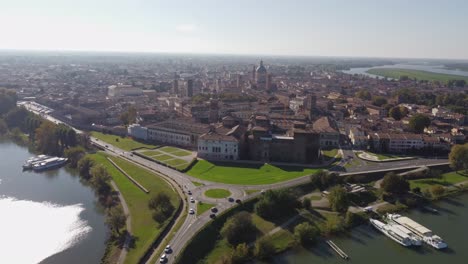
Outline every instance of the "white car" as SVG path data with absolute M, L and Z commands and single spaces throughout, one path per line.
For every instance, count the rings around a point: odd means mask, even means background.
M 160 263 L 165 263 L 167 259 L 167 257 L 164 253 L 163 255 L 161 255 L 160 259 Z
M 168 245 L 166 246 L 164 251 L 166 252 L 164 253 L 170 253 L 172 250 L 170 245 Z
M 193 208 L 190 208 L 189 210 L 189 214 L 194 214 L 195 212 Z
M 190 197 L 190 202 L 192 203 L 196 202 L 195 201 L 193 197 Z

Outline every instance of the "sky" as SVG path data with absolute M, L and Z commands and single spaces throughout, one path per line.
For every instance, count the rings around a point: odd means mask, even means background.
M 114 51 L 227 54 L 375 57 L 408 58 L 435 58 L 468 59 L 468 1 L 464 0 L 236 0 L 34 0 L 0 0 L 0 49 Z

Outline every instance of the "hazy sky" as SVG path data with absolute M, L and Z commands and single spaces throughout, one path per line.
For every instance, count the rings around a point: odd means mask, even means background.
M 163 1 L 155 0 L 0 0 L 0 49 L 92 50 L 97 51 L 135 51 L 213 53 L 296 55 L 395 57 L 450 58 L 468 59 L 468 0 L 268 0 L 167 0 Z

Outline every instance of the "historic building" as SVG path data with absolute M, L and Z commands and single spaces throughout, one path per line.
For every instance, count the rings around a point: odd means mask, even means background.
M 264 65 L 263 64 L 263 60 L 261 60 L 260 63 L 259 67 L 256 69 L 255 76 L 255 81 L 257 88 L 258 89 L 265 90 L 267 89 L 267 85 L 268 75 L 267 71 Z

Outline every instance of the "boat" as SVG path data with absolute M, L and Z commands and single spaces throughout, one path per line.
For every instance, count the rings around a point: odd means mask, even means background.
M 396 228 L 397 228 L 401 231 L 408 235 L 410 238 L 412 245 L 417 246 L 421 246 L 422 244 L 422 239 L 419 237 L 415 235 L 415 234 L 405 227 L 401 225 L 395 224 L 394 224 Z
M 396 224 L 386 224 L 378 220 L 374 219 L 369 219 L 370 223 L 378 230 L 388 237 L 401 245 L 402 245 L 406 247 L 413 245 L 410 237 L 406 234 L 396 227 Z
M 53 157 L 51 158 L 50 158 L 34 164 L 31 168 L 35 171 L 40 171 L 58 167 L 66 163 L 68 160 L 67 158 Z
M 37 163 L 45 160 L 51 158 L 51 156 L 45 155 L 37 155 L 39 156 L 28 158 L 30 159 L 26 160 L 24 164 L 22 165 L 23 169 L 32 169 L 33 165 Z
M 428 206 L 425 206 L 427 207 L 424 207 L 424 209 L 433 213 L 436 214 L 438 213 L 438 210 L 432 207 Z
M 442 238 L 436 235 L 429 229 L 423 226 L 411 219 L 407 217 L 396 214 L 387 214 L 386 219 L 390 222 L 392 222 L 403 226 L 412 232 L 423 241 L 427 244 L 437 249 L 442 249 L 447 247 L 447 245 L 442 239 Z

